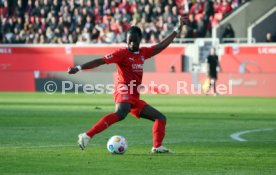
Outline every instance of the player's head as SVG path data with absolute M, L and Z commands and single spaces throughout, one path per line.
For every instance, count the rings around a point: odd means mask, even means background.
M 132 26 L 127 32 L 126 37 L 126 43 L 127 41 L 128 49 L 132 52 L 134 52 L 139 51 L 139 47 L 142 37 L 142 33 L 140 28 L 136 26 Z
M 216 50 L 213 46 L 210 51 L 211 56 L 212 55 L 215 55 L 216 54 Z

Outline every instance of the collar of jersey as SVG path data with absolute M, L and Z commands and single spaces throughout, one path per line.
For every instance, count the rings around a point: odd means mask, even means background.
M 131 53 L 138 54 L 140 53 L 140 51 L 135 51 L 137 52 L 133 52 Z M 131 52 L 131 51 L 130 50 L 130 52 Z

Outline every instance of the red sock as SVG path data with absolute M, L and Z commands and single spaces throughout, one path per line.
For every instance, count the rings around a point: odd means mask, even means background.
M 91 129 L 86 132 L 87 135 L 92 138 L 94 135 L 99 133 L 106 129 L 114 123 L 120 120 L 120 117 L 114 113 L 110 113 L 112 114 L 109 114 L 101 118 Z
M 164 120 L 155 120 L 155 121 L 152 128 L 153 140 L 153 147 L 157 148 L 158 147 L 162 145 L 162 142 L 165 135 L 165 131 L 166 121 Z

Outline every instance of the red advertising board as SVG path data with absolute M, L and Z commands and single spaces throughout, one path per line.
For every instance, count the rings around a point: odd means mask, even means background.
M 276 46 L 227 46 L 224 50 L 224 56 L 223 54 L 221 58 L 221 62 L 222 68 L 224 73 L 276 73 Z
M 65 72 L 71 66 L 75 66 L 74 57 L 82 55 L 101 57 L 125 46 L 121 45 L 100 45 L 86 46 L 58 45 L 50 45 L 48 46 L 0 46 L 0 91 L 35 91 L 35 72 L 41 72 L 40 75 L 44 72 L 44 78 L 47 78 L 47 72 L 58 71 Z M 223 71 L 219 76 L 219 83 L 226 85 L 232 82 L 232 95 L 269 96 L 276 96 L 275 92 L 276 68 L 276 46 L 271 45 L 251 46 L 241 46 L 225 46 L 224 53 L 221 57 L 221 64 Z M 181 73 L 181 69 L 183 65 L 182 61 L 182 57 L 185 53 L 185 46 L 171 46 L 155 57 L 154 58 L 154 70 L 151 72 L 145 72 L 144 83 L 148 83 L 153 80 L 158 84 L 166 83 L 170 85 L 170 89 L 168 94 L 177 94 L 177 81 L 184 81 L 189 86 L 194 84 L 196 90 L 199 84 L 207 77 L 203 74 L 195 75 L 188 73 Z M 195 95 L 190 88 L 181 95 Z M 176 73 L 169 73 L 172 64 L 175 67 Z M 153 88 L 152 90 L 160 93 L 158 88 Z
M 276 74 L 228 74 L 220 73 L 218 76 L 217 89 L 218 93 L 223 96 L 260 96 L 267 97 L 271 96 L 276 97 L 276 81 Z M 205 74 L 199 74 L 195 75 L 188 73 L 145 73 L 144 76 L 143 83 L 147 88 L 147 93 L 162 94 L 185 95 L 205 95 L 204 86 L 204 82 L 208 76 Z

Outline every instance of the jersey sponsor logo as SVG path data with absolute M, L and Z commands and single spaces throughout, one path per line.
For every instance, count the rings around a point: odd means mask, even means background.
M 261 47 L 263 48 L 258 48 L 258 54 L 276 54 L 276 48 L 275 48 Z
M 143 68 L 143 64 L 132 64 L 132 69 L 135 70 L 142 70 Z
M 12 48 L 8 48 L 4 47 L 6 48 L 0 48 L 0 54 L 12 54 Z

